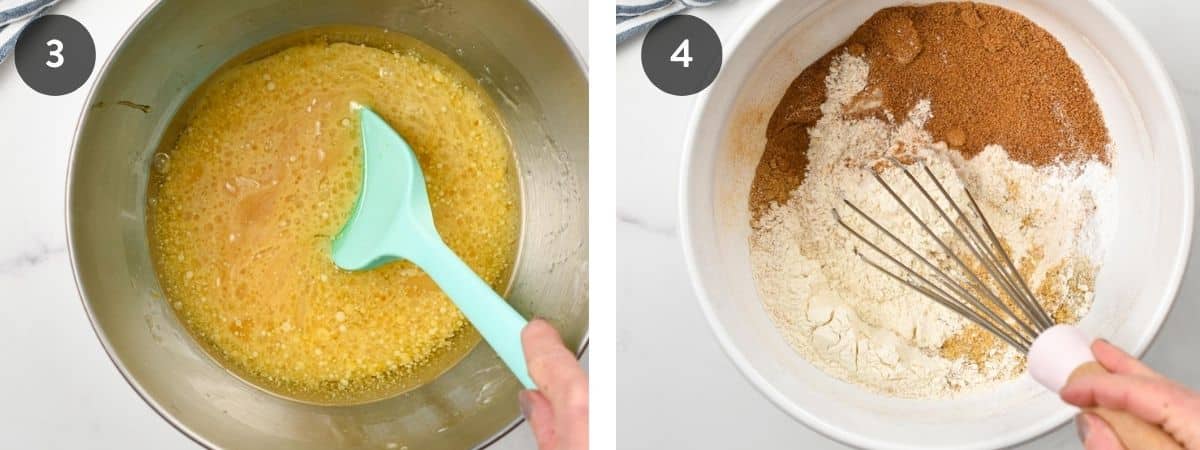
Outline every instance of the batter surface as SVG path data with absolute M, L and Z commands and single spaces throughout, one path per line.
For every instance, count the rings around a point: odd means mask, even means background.
M 362 159 L 358 123 L 350 102 L 366 104 L 388 121 L 413 147 L 424 171 L 436 226 L 448 245 L 497 291 L 504 292 L 515 257 L 519 218 L 518 191 L 510 144 L 489 100 L 476 81 L 442 55 L 420 43 L 382 30 L 338 29 L 325 34 L 312 32 L 281 49 L 278 40 L 263 45 L 269 56 L 230 63 L 202 85 L 180 114 L 177 139 L 155 155 L 149 187 L 147 224 L 152 253 L 164 295 L 195 338 L 226 367 L 257 385 L 293 398 L 320 403 L 355 403 L 394 395 L 433 378 L 455 363 L 480 339 L 461 314 L 426 274 L 405 260 L 375 270 L 351 273 L 337 269 L 330 257 L 331 240 L 351 213 L 360 185 Z M 368 45 L 335 41 L 348 37 Z

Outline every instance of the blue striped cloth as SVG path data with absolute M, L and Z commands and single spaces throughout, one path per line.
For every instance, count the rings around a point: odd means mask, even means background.
M 616 11 L 617 31 L 616 40 L 618 44 L 644 32 L 659 21 L 674 14 L 678 14 L 691 8 L 711 5 L 720 0 L 617 0 Z
M 45 14 L 58 0 L 0 0 L 0 64 L 5 61 L 12 51 L 20 34 L 28 23 Z

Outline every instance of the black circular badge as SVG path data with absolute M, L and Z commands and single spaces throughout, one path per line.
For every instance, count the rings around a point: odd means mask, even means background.
M 45 95 L 57 96 L 71 93 L 80 87 L 89 77 L 94 67 L 96 55 L 93 39 L 83 25 L 74 19 L 63 15 L 46 15 L 35 20 L 26 26 L 17 40 L 14 51 L 14 62 L 21 79 L 34 90 Z
M 661 90 L 667 93 L 679 96 L 686 96 L 694 94 L 706 88 L 716 78 L 722 63 L 722 47 L 718 36 L 711 26 L 701 19 L 690 15 L 675 15 L 662 20 L 650 29 L 642 45 L 641 56 L 643 69 L 650 81 Z

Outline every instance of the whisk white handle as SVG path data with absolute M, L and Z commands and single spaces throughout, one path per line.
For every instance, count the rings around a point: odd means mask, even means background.
M 1034 379 L 1053 392 L 1058 393 L 1073 376 L 1085 376 L 1091 373 L 1105 373 L 1106 369 L 1096 362 L 1091 351 L 1092 339 L 1076 327 L 1069 325 L 1055 325 L 1036 337 L 1027 354 L 1029 371 Z M 1083 409 L 1102 418 L 1114 432 L 1125 448 L 1177 450 L 1182 448 L 1175 439 L 1158 426 L 1144 421 L 1128 412 L 1100 407 Z
M 1052 392 L 1059 392 L 1076 369 L 1085 364 L 1095 360 L 1090 348 L 1092 340 L 1088 335 L 1072 325 L 1059 324 L 1051 327 L 1039 335 L 1030 346 L 1027 356 L 1029 372 L 1034 379 Z

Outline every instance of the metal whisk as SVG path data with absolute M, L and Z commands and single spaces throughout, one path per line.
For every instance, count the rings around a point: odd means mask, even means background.
M 968 189 L 963 182 L 966 208 L 953 198 L 943 184 L 922 161 L 917 164 L 934 189 L 928 189 L 901 161 L 888 157 L 889 161 L 897 166 L 936 213 L 931 221 L 924 220 L 875 169 L 871 169 L 872 176 L 937 245 L 942 253 L 931 253 L 942 265 L 936 264 L 849 200 L 843 200 L 846 206 L 876 230 L 883 241 L 890 241 L 900 254 L 912 255 L 907 265 L 896 255 L 884 250 L 884 243 L 874 241 L 852 226 L 834 208 L 833 213 L 839 224 L 883 258 L 881 262 L 855 249 L 855 253 L 868 264 L 931 299 L 974 322 L 1028 356 L 1028 369 L 1034 380 L 1056 393 L 1073 378 L 1082 374 L 1107 372 L 1094 359 L 1090 349 L 1091 338 L 1074 326 L 1055 323 L 1042 308 Z M 1093 406 L 1089 411 L 1102 417 L 1113 429 L 1126 448 L 1181 449 L 1180 445 L 1160 427 L 1123 411 Z M 934 220 L 947 225 L 949 229 L 940 235 L 931 227 Z M 983 269 L 972 271 L 972 264 Z
M 883 264 L 856 249 L 855 253 L 867 263 L 894 279 L 972 321 L 1022 352 L 1027 353 L 1037 336 L 1055 324 L 1041 306 L 964 183 L 963 191 L 968 201 L 964 209 L 923 161 L 916 163 L 935 189 L 929 189 L 899 160 L 888 156 L 888 161 L 897 166 L 937 213 L 938 218 L 953 232 L 940 235 L 896 191 L 875 169 L 869 169 L 874 178 L 938 246 L 949 264 L 939 266 L 850 201 L 842 199 L 847 207 L 905 253 L 911 255 L 915 264 L 905 264 L 881 247 L 887 244 L 874 242 L 845 221 L 836 207 L 832 213 L 840 225 L 883 258 Z M 985 274 L 970 270 L 972 266 L 984 268 Z M 935 192 L 943 201 L 935 199 Z

